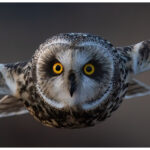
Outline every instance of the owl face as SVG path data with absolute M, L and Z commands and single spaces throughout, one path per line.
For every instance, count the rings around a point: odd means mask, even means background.
M 61 109 L 67 107 L 71 108 L 74 107 L 79 107 L 83 109 L 88 110 L 93 108 L 97 106 L 107 98 L 110 93 L 112 89 L 112 82 L 114 67 L 112 52 L 112 46 L 109 45 L 108 42 L 103 40 L 96 36 L 90 36 L 86 34 L 67 34 L 63 35 L 60 35 L 53 37 L 40 46 L 35 55 L 36 65 L 36 88 L 40 95 L 47 104 L 53 107 Z

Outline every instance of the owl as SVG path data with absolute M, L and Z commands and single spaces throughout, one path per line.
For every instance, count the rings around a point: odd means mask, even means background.
M 85 33 L 61 33 L 50 38 L 41 44 L 29 61 L 6 64 L 0 64 L 0 92 L 1 96 L 0 103 L 0 117 L 4 117 L 29 113 L 37 120 L 41 122 L 42 124 L 50 127 L 63 128 L 80 128 L 92 126 L 99 122 L 104 120 L 110 116 L 112 112 L 118 108 L 124 99 L 129 99 L 133 97 L 146 95 L 150 94 L 150 87 L 140 81 L 135 79 L 135 76 L 140 73 L 150 69 L 150 41 L 144 41 L 131 46 L 119 47 L 115 47 L 108 41 L 98 36 Z

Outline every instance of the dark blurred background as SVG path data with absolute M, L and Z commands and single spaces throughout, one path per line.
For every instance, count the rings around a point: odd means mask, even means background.
M 39 45 L 41 43 L 51 36 L 61 32 L 87 32 L 102 36 L 112 42 L 116 46 L 130 45 L 146 39 L 150 39 L 150 3 L 139 4 L 125 3 L 91 3 L 87 4 L 77 3 L 65 4 L 57 3 L 38 3 L 20 4 L 0 3 L 0 63 L 15 62 L 21 60 L 26 60 L 30 58 Z M 118 110 L 114 112 L 110 118 L 94 127 L 82 129 L 58 129 L 45 127 L 35 120 L 29 115 L 25 115 L 6 118 L 0 118 L 0 147 L 8 147 L 12 146 L 17 147 L 33 147 L 51 147 L 91 147 L 133 147 L 150 146 L 150 96 L 146 96 L 124 101 Z M 150 73 L 143 73 L 137 78 L 149 84 L 150 84 L 150 80 L 149 79 Z

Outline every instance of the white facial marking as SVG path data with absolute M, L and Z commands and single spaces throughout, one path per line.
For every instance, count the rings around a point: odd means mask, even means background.
M 84 46 L 84 50 L 77 50 L 79 49 L 74 50 L 70 49 L 62 50 L 61 49 L 55 53 L 55 56 L 63 66 L 64 67 L 64 71 L 63 75 L 61 75 L 57 76 L 54 80 L 51 81 L 47 84 L 51 84 L 50 93 L 50 97 L 54 97 L 55 99 L 45 96 L 39 84 L 38 86 L 38 82 L 36 86 L 40 94 L 47 103 L 52 106 L 59 109 L 63 108 L 67 106 L 71 107 L 77 105 L 81 105 L 81 106 L 84 110 L 88 110 L 98 106 L 99 105 L 108 97 L 111 90 L 112 90 L 112 86 L 111 81 L 110 82 L 107 88 L 103 89 L 105 94 L 99 99 L 93 101 L 89 103 L 87 103 L 95 97 L 95 96 L 99 94 L 100 87 L 99 83 L 92 79 L 84 75 L 83 76 L 82 68 L 86 63 L 92 59 L 93 59 L 93 53 L 95 53 L 97 58 L 95 59 L 101 59 L 103 62 L 106 58 L 110 63 L 110 66 L 109 64 L 111 74 L 110 76 L 110 80 L 112 79 L 113 74 L 114 72 L 113 59 L 111 55 L 108 51 L 107 48 L 103 47 L 99 44 L 97 44 L 93 42 L 83 42 L 76 45 L 83 48 Z M 42 55 L 48 54 L 46 51 L 50 51 L 48 50 L 51 49 L 51 45 L 55 43 L 56 44 L 58 44 L 58 48 L 59 48 L 59 44 L 70 45 L 69 41 L 63 40 L 58 40 L 45 45 L 44 47 L 45 51 L 41 53 L 41 55 L 38 59 L 37 66 L 37 80 L 40 80 L 40 76 L 38 72 L 39 68 L 39 64 L 42 60 Z M 70 70 L 73 70 L 75 74 L 77 82 L 77 89 L 71 98 L 68 87 L 68 75 Z M 104 91 L 108 90 L 106 93 Z M 55 52 L 55 49 L 52 51 Z M 93 51 L 90 50 L 93 49 Z M 87 50 L 86 48 L 87 45 Z
M 97 95 L 99 90 L 96 91 L 95 89 L 97 86 L 97 90 L 99 88 L 99 84 L 94 80 L 93 80 L 86 76 L 83 76 L 82 78 L 82 82 L 80 86 L 79 97 L 78 95 L 79 99 L 79 103 L 83 104 L 83 103 L 87 102 L 84 100 L 89 100 L 93 98 L 93 95 Z
M 52 42 L 49 42 L 43 46 L 43 49 L 52 45 L 53 44 L 70 44 L 72 43 L 67 40 L 63 39 L 55 39 L 57 40 L 53 40 Z
M 82 107 L 84 110 L 89 110 L 94 108 L 98 106 L 100 106 L 100 105 L 109 95 L 112 89 L 112 84 L 110 84 L 109 90 L 99 99 L 93 102 L 94 103 L 87 104 L 83 104 Z
M 63 108 L 64 106 L 64 104 L 63 103 L 59 103 L 54 100 L 47 98 L 41 91 L 38 85 L 36 85 L 37 88 L 40 94 L 47 103 L 52 106 L 56 108 Z

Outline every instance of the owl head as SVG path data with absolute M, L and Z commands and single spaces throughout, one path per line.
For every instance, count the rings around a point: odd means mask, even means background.
M 100 105 L 109 95 L 112 89 L 112 82 L 114 71 L 114 59 L 113 52 L 114 48 L 109 42 L 97 36 L 89 34 L 79 33 L 69 33 L 67 34 L 61 34 L 54 36 L 46 41 L 45 43 L 41 44 L 39 48 L 35 53 L 33 58 L 35 71 L 34 72 L 36 80 L 35 82 L 37 91 L 38 93 L 47 104 L 58 109 L 67 108 L 74 108 L 79 107 L 85 110 L 89 110 L 94 108 Z

